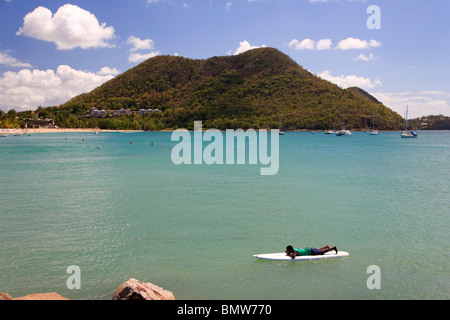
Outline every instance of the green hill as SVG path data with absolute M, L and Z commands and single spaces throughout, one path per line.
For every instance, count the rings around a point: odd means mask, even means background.
M 367 99 L 377 104 L 383 104 L 374 97 L 362 89 L 358 87 L 350 87 L 346 89 L 346 90 L 351 92 L 359 96 L 364 99 Z
M 310 73 L 280 51 L 272 48 L 262 48 L 248 51 L 236 56 L 213 57 L 205 60 L 198 60 L 173 56 L 158 56 L 150 59 L 114 78 L 91 92 L 77 96 L 58 108 L 57 123 L 62 126 L 97 127 L 108 129 L 142 129 L 146 130 L 172 128 L 185 128 L 192 129 L 194 120 L 202 120 L 204 128 L 216 128 L 220 129 L 233 128 L 277 128 L 280 115 L 283 111 L 283 128 L 287 130 L 310 129 L 327 129 L 331 122 L 331 127 L 341 128 L 342 107 L 345 107 L 345 126 L 350 129 L 363 129 L 375 109 L 375 127 L 381 130 L 400 129 L 403 122 L 400 116 L 363 91 L 352 88 L 345 90 Z M 142 109 L 160 109 L 158 113 L 152 112 L 146 115 L 137 114 L 117 117 L 111 116 L 112 110 L 123 109 L 138 111 Z M 108 110 L 108 116 L 102 119 L 89 116 L 89 110 L 94 107 L 100 110 Z

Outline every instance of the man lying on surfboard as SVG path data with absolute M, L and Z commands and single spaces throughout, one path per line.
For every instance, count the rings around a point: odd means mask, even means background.
M 297 256 L 318 255 L 323 255 L 327 252 L 334 250 L 335 250 L 336 254 L 338 253 L 337 246 L 331 247 L 328 245 L 319 249 L 311 247 L 307 247 L 304 249 L 293 248 L 292 245 L 287 245 L 285 253 L 293 259 Z

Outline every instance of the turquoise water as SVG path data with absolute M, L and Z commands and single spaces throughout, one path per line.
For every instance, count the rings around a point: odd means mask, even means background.
M 174 293 L 177 299 L 450 299 L 449 231 L 450 185 L 450 131 L 420 132 L 419 139 L 401 139 L 398 132 L 383 132 L 378 137 L 357 132 L 350 138 L 295 132 L 280 136 L 280 169 L 276 176 L 260 176 L 260 165 L 173 165 L 171 159 L 171 133 L 78 133 L 34 134 L 0 139 L 0 290 L 16 297 L 37 292 L 57 292 L 71 299 L 111 299 L 115 288 L 131 277 L 156 284 Z M 333 245 L 350 253 L 350 257 L 314 262 L 276 262 L 255 260 L 252 254 L 284 251 L 288 243 L 298 247 Z M 78 265 L 81 271 L 81 290 L 69 290 L 66 285 L 67 266 Z M 373 265 L 379 266 L 381 290 L 369 290 L 367 268 Z

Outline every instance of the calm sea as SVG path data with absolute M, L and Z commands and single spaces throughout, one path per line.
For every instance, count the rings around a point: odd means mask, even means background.
M 153 283 L 173 292 L 177 299 L 450 299 L 449 229 L 450 187 L 450 131 L 420 132 L 418 139 L 401 139 L 398 132 L 383 132 L 377 137 L 358 132 L 349 138 L 299 132 L 288 132 L 280 138 L 280 168 L 276 176 L 260 176 L 260 165 L 174 165 L 171 160 L 171 133 L 76 133 L 36 134 L 0 138 L 0 290 L 15 297 L 38 292 L 56 292 L 70 299 L 111 299 L 116 287 L 130 278 Z M 289 243 L 295 247 L 337 245 L 339 249 L 350 253 L 350 257 L 312 262 L 276 262 L 256 260 L 252 254 L 282 252 Z M 79 265 L 81 289 L 68 290 L 66 283 L 70 265 Z M 374 274 L 366 272 L 370 266 L 378 266 L 380 289 L 369 290 L 366 282 Z

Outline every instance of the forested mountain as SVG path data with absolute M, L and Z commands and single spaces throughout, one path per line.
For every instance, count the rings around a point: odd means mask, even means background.
M 248 51 L 235 56 L 214 57 L 202 60 L 197 60 L 175 56 L 157 56 L 146 61 L 116 77 L 89 93 L 79 95 L 58 108 L 45 108 L 45 112 L 56 117 L 56 123 L 63 127 L 99 127 L 103 129 L 142 129 L 147 130 L 185 128 L 192 129 L 194 120 L 203 120 L 203 128 L 216 128 L 220 129 L 233 128 L 277 128 L 281 112 L 283 116 L 283 129 L 288 130 L 340 128 L 344 107 L 346 127 L 353 130 L 364 129 L 366 124 L 370 122 L 373 110 L 375 114 L 375 127 L 380 130 L 401 129 L 403 121 L 401 116 L 386 107 L 366 92 L 358 88 L 343 89 L 312 74 L 283 53 L 273 48 L 261 48 Z M 92 108 L 106 110 L 107 115 L 101 118 L 92 116 L 90 112 Z M 114 110 L 126 109 L 130 111 L 128 115 L 114 116 Z M 138 113 L 142 110 L 159 109 L 161 112 Z

